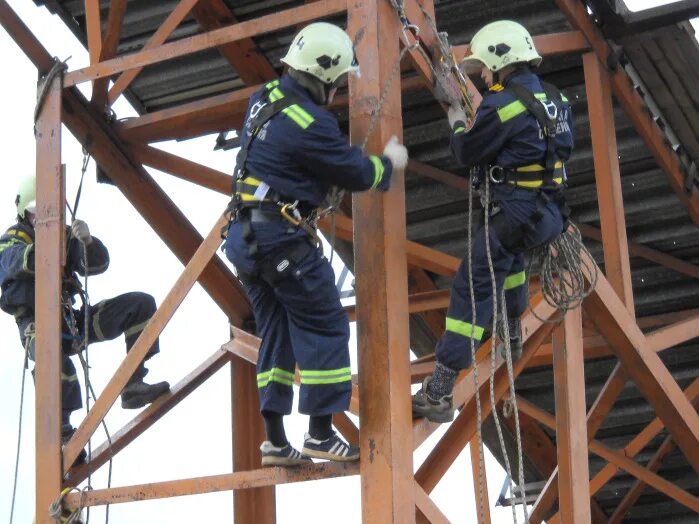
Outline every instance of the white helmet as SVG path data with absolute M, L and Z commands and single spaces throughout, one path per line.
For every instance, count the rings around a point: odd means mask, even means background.
M 15 202 L 17 209 L 17 215 L 24 220 L 27 211 L 34 213 L 36 206 L 36 176 L 27 176 L 23 178 L 18 186 Z
M 516 22 L 508 20 L 501 20 L 486 25 L 477 32 L 472 39 L 470 45 L 471 54 L 465 57 L 463 63 L 467 72 L 474 72 L 475 68 L 480 68 L 484 66 L 494 72 L 498 71 L 511 64 L 524 63 L 537 68 L 543 59 L 538 53 L 534 45 L 532 37 L 525 27 Z
M 281 61 L 296 70 L 310 74 L 326 84 L 333 84 L 345 73 L 355 72 L 359 70 L 356 60 L 352 41 L 344 30 L 335 25 L 323 22 L 317 22 L 309 25 L 300 31 L 293 40 L 287 53 Z

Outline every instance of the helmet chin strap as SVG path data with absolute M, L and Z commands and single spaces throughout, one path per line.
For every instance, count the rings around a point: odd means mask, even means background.
M 289 69 L 288 74 L 309 92 L 314 102 L 322 106 L 326 105 L 328 102 L 330 92 L 332 88 L 332 84 L 326 84 L 315 77 L 309 74 L 290 68 Z

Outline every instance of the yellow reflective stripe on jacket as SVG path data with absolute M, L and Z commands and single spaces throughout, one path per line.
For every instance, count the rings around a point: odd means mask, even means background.
M 539 164 L 530 164 L 532 165 L 521 166 L 515 169 L 518 172 L 535 172 L 544 171 L 545 167 Z M 554 168 L 558 169 L 563 167 L 563 162 L 559 161 L 555 163 Z
M 16 238 L 10 238 L 8 241 L 0 244 L 0 252 L 1 252 L 10 247 L 13 245 L 22 244 L 22 245 L 26 245 L 26 243 Z
M 30 252 L 34 249 L 34 244 L 29 244 L 25 249 L 23 255 L 23 259 L 22 270 L 28 273 L 34 274 L 33 273 L 35 272 L 29 266 L 29 256 Z
M 510 290 L 515 288 L 521 286 L 526 283 L 526 274 L 524 270 L 517 273 L 509 275 L 504 282 L 504 290 Z
M 257 374 L 257 385 L 259 389 L 266 386 L 271 382 L 275 382 L 292 387 L 294 380 L 294 374 L 280 368 L 273 368 L 265 372 Z
M 350 382 L 352 378 L 351 373 L 351 368 L 347 367 L 331 370 L 300 370 L 300 380 L 301 384 L 309 385 L 328 384 L 332 384 L 344 382 Z
M 453 318 L 447 317 L 446 320 L 446 331 L 458 334 L 465 337 L 472 338 L 479 341 L 483 338 L 485 332 L 485 328 Z
M 379 157 L 375 155 L 370 155 L 369 157 L 374 167 L 374 181 L 370 189 L 373 189 L 377 187 L 381 182 L 383 178 L 384 171 L 384 167 L 383 163 Z
M 314 122 L 314 118 L 297 104 L 294 104 L 284 109 L 281 111 L 303 129 L 307 128 Z M 269 93 L 269 99 L 272 103 L 285 97 L 284 94 L 276 87 Z
M 23 231 L 14 229 L 10 229 L 4 234 L 11 236 L 18 237 L 23 241 L 30 244 L 34 242 L 33 241 L 32 239 L 28 234 Z
M 78 378 L 77 374 L 70 375 L 63 373 L 61 373 L 61 380 L 63 381 L 70 382 L 74 382 L 78 380 Z
M 503 123 L 527 111 L 526 108 L 522 102 L 518 100 L 516 100 L 498 109 L 497 108 L 497 113 L 502 123 Z M 535 97 L 540 100 L 546 100 L 547 98 L 545 93 L 535 93 Z
M 453 134 L 460 134 L 465 132 L 466 130 L 465 128 L 460 126 L 460 127 L 455 128 L 453 132 L 455 133 Z
M 543 181 L 509 181 L 508 184 L 514 185 L 518 187 L 533 188 L 537 188 L 541 187 L 544 183 Z M 563 177 L 558 177 L 553 179 L 554 184 L 563 184 Z

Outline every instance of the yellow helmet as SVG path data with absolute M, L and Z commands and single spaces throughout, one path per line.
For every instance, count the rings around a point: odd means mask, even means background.
M 357 72 L 359 68 L 356 60 L 352 41 L 344 30 L 335 25 L 323 22 L 319 22 L 308 25 L 297 34 L 292 42 L 288 51 L 281 61 L 296 70 L 310 74 L 326 84 L 335 83 L 344 73 Z
M 513 64 L 524 63 L 534 67 L 540 65 L 542 58 L 538 53 L 534 45 L 532 37 L 525 27 L 516 22 L 508 20 L 501 20 L 486 25 L 475 34 L 471 41 L 470 48 L 471 54 L 465 57 L 463 63 L 468 73 L 477 68 L 486 67 L 495 73 L 505 67 Z
M 27 176 L 21 180 L 18 186 L 15 202 L 17 209 L 17 215 L 24 220 L 26 211 L 34 213 L 36 205 L 36 176 Z

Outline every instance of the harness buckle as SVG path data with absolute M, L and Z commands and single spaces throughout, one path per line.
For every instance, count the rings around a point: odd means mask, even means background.
M 491 166 L 488 170 L 488 174 L 491 181 L 495 184 L 501 184 L 505 183 L 506 179 L 506 170 L 501 166 L 494 165 L 496 166 Z

